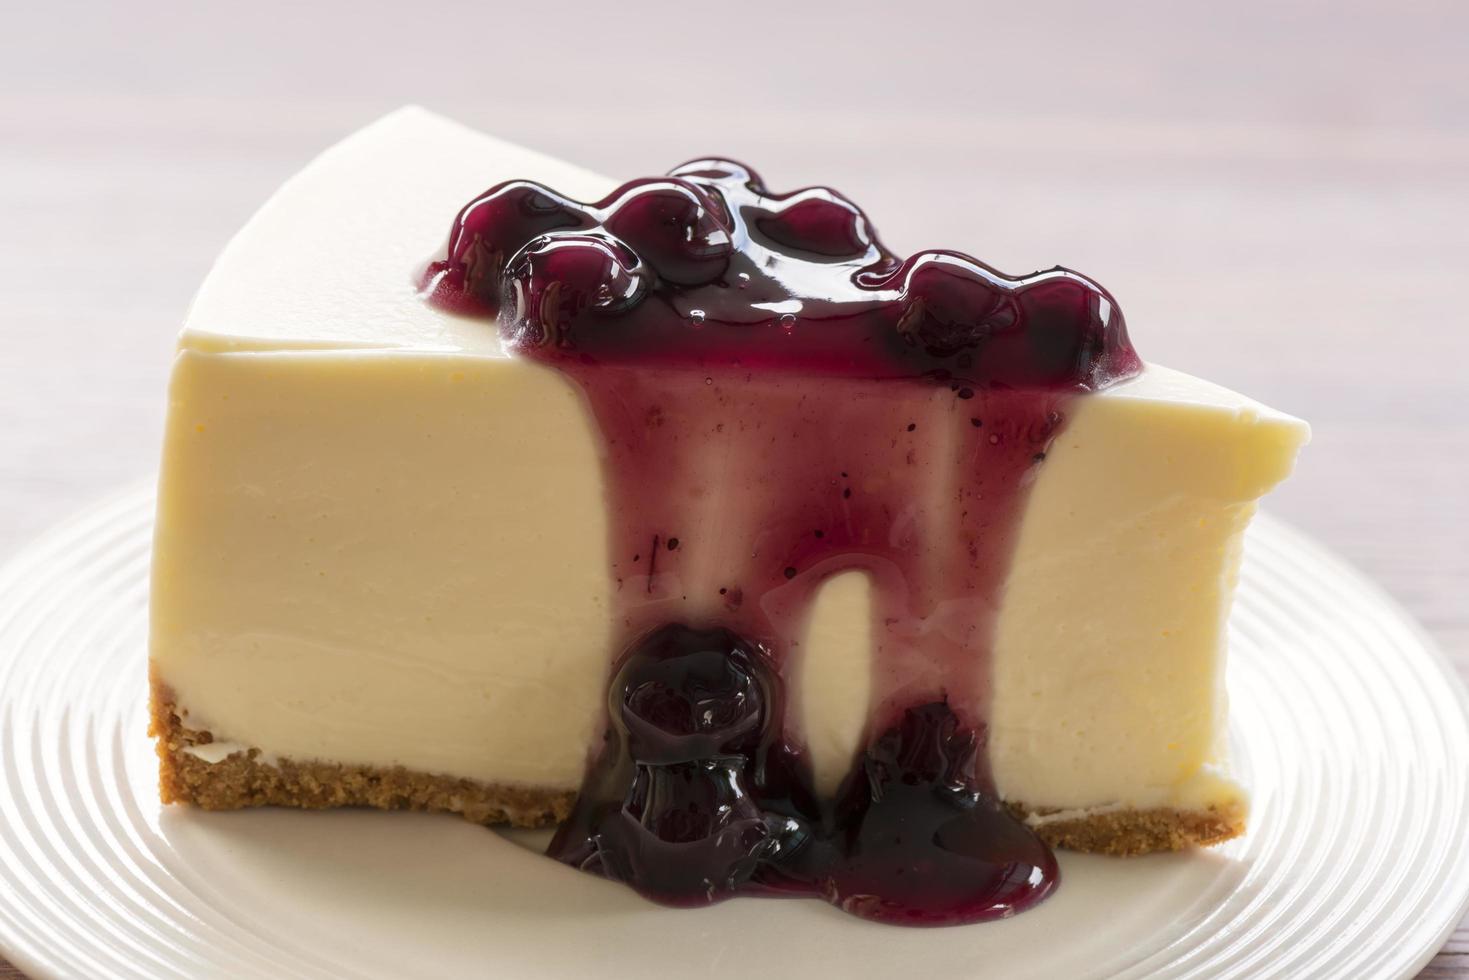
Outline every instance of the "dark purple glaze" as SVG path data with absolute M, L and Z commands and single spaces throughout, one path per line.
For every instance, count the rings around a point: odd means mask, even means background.
M 1043 900 L 1059 879 L 1054 857 L 1040 840 L 981 789 L 980 736 L 940 701 L 907 709 L 899 723 L 873 740 L 833 801 L 817 800 L 801 752 L 784 733 L 784 683 L 766 655 L 726 629 L 700 630 L 671 623 L 642 638 L 619 663 L 609 689 L 607 740 L 592 765 L 572 815 L 560 828 L 547 853 L 566 863 L 630 885 L 651 899 L 672 905 L 701 905 L 737 895 L 816 895 L 859 917 L 896 924 L 931 925 L 970 922 L 1009 915 Z
M 609 688 L 607 739 L 584 784 L 573 813 L 559 831 L 548 852 L 560 860 L 632 886 L 650 898 L 673 905 L 703 904 L 754 889 L 809 844 L 819 813 L 798 754 L 783 740 L 784 684 L 765 654 L 726 629 L 698 630 L 670 623 L 649 634 L 622 659 Z
M 858 917 L 900 925 L 948 925 L 1004 918 L 1037 904 L 1059 884 L 1059 869 L 1049 848 L 1001 805 L 980 769 L 983 728 L 964 727 L 946 703 L 934 702 L 907 709 L 899 722 L 873 740 L 839 794 L 828 822 L 830 836 L 826 853 L 816 860 L 823 897 Z
M 670 177 L 630 181 L 596 204 L 575 203 L 529 181 L 502 183 L 464 208 L 451 231 L 446 258 L 431 265 L 425 283 L 437 300 L 459 310 L 498 315 L 508 342 L 551 359 L 703 367 L 736 366 L 871 378 L 933 378 L 980 386 L 1095 388 L 1139 368 L 1118 305 L 1099 285 L 1060 267 L 1021 278 L 1006 277 L 973 258 L 955 252 L 926 250 L 901 261 L 882 245 L 859 208 L 826 187 L 772 196 L 751 169 L 726 160 L 699 160 L 677 167 Z
M 738 894 L 817 894 L 857 916 L 901 924 L 947 924 L 1003 917 L 1039 902 L 1057 883 L 1056 862 L 1043 843 L 999 803 L 984 760 L 990 653 L 999 601 L 1027 492 L 1074 399 L 1139 370 L 1119 307 L 1099 285 L 1064 269 L 1011 279 L 960 253 L 928 251 L 900 260 L 882 246 L 860 209 L 825 187 L 772 196 L 750 169 L 726 160 L 696 160 L 661 178 L 630 182 L 592 205 L 522 180 L 499 185 L 464 208 L 423 286 L 434 302 L 458 312 L 496 318 L 507 348 L 560 369 L 583 390 L 602 435 L 615 594 L 613 614 L 623 639 L 608 692 L 608 727 L 572 816 L 557 834 L 549 853 L 672 905 L 702 905 Z M 871 582 L 874 692 L 863 749 L 832 798 L 818 796 L 784 692 L 821 584 L 842 571 L 864 572 Z

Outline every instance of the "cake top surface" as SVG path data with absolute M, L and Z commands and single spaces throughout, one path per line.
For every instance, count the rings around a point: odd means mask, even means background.
M 351 351 L 506 358 L 505 341 L 479 317 L 460 315 L 424 302 L 419 288 L 427 263 L 444 249 L 449 218 L 491 186 L 530 177 L 574 200 L 598 202 L 617 190 L 618 182 L 552 157 L 499 140 L 422 109 L 410 106 L 390 113 L 328 149 L 278 190 L 225 248 L 197 294 L 186 319 L 180 348 L 200 352 L 322 353 Z M 1295 420 L 1230 390 L 1157 365 L 1149 365 L 1140 375 L 1104 389 L 1103 396 L 1181 402 L 1266 418 Z
M 196 296 L 185 325 L 185 345 L 194 349 L 289 350 L 379 349 L 503 354 L 500 338 L 480 322 L 436 309 L 420 299 L 418 278 L 429 259 L 443 246 L 449 220 L 469 198 L 491 185 L 531 174 L 579 198 L 595 199 L 614 189 L 616 182 L 548 156 L 495 139 L 425 110 L 410 106 L 390 113 L 327 150 L 281 187 L 228 244 Z

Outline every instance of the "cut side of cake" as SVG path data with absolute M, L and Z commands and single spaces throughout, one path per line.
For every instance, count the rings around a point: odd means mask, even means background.
M 874 703 L 905 686 L 890 676 L 894 644 L 965 646 L 982 623 L 985 669 L 963 693 L 914 671 L 912 684 L 946 703 L 981 705 L 983 753 L 996 796 L 1051 845 L 1125 855 L 1227 840 L 1244 829 L 1248 795 L 1228 769 L 1225 629 L 1245 530 L 1259 498 L 1287 475 L 1309 431 L 1303 422 L 1208 382 L 1153 364 L 1067 400 L 1054 429 L 1030 434 L 999 582 L 907 606 L 906 618 L 879 614 L 891 595 L 886 555 L 900 534 L 931 543 L 938 528 L 968 520 L 965 460 L 1026 435 L 1007 426 L 999 395 L 944 384 L 891 391 L 863 379 L 709 369 L 660 375 L 655 405 L 634 378 L 623 401 L 639 412 L 622 435 L 658 429 L 677 449 L 678 494 L 663 492 L 661 524 L 629 545 L 616 463 L 628 440 L 608 442 L 608 404 L 565 369 L 517 352 L 492 321 L 426 302 L 420 276 L 465 202 L 502 181 L 530 179 L 581 202 L 606 199 L 616 182 L 412 109 L 395 112 L 328 151 L 280 190 L 225 249 L 191 307 L 172 376 L 154 555 L 151 624 L 152 732 L 158 738 L 162 799 L 207 807 L 356 805 L 453 811 L 480 822 L 546 826 L 569 816 L 607 721 L 608 671 L 629 636 L 663 623 L 744 624 L 730 570 L 768 553 L 774 577 L 758 608 L 799 650 L 786 674 L 787 723 L 818 792 L 837 793 L 869 733 Z M 802 454 L 831 471 L 833 503 L 807 522 L 818 540 L 842 533 L 840 515 L 866 498 L 913 502 L 885 540 L 851 545 L 870 560 L 847 566 L 772 541 L 770 453 L 835 418 L 865 437 L 880 428 L 908 468 L 842 462 L 841 449 L 809 447 Z M 950 583 L 963 548 L 923 543 L 922 575 Z M 750 425 L 754 405 L 781 405 L 790 432 Z

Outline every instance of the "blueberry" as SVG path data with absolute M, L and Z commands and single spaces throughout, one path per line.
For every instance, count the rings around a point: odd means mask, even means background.
M 1057 383 L 1072 379 L 1089 380 L 1095 362 L 1105 354 L 1107 324 L 1103 317 L 1105 299 L 1093 285 L 1072 274 L 1059 270 L 1039 277 L 1039 281 L 1020 287 L 1016 298 L 1025 327 L 1023 344 L 1016 344 L 1016 354 L 1030 364 L 1033 378 L 1042 382 Z
M 564 229 L 586 229 L 595 226 L 595 218 L 581 205 L 560 196 L 547 188 L 529 181 L 512 181 L 497 186 L 467 205 L 461 212 L 451 233 L 445 265 L 462 277 L 462 289 L 474 295 L 493 300 L 499 292 L 501 274 L 507 259 L 529 241 L 543 234 Z
M 772 679 L 771 669 L 760 652 L 726 630 L 698 631 L 670 624 L 639 642 L 619 667 L 611 687 L 612 717 L 626 733 L 630 757 L 640 764 L 669 765 L 747 752 L 759 743 L 763 733 Z
M 1018 312 L 1012 298 L 996 276 L 976 263 L 956 255 L 934 252 L 920 254 L 909 261 L 906 279 L 903 284 L 898 329 L 908 341 L 936 357 L 947 357 L 978 348 L 997 335 L 1013 328 L 1017 324 Z
M 722 206 L 714 202 L 706 192 L 687 182 L 671 180 L 654 180 L 625 185 L 622 198 L 614 202 L 605 224 L 608 230 L 624 241 L 664 280 L 674 285 L 688 287 L 710 283 L 722 275 L 733 252 L 730 230 L 724 220 Z
M 636 259 L 620 242 L 598 235 L 564 234 L 537 237 L 508 260 L 503 277 L 499 316 L 511 343 L 529 346 L 551 345 L 563 347 L 575 346 L 575 327 L 586 312 L 613 314 L 635 303 L 646 286 L 645 276 Z
M 754 224 L 761 234 L 776 245 L 784 248 L 831 258 L 861 258 L 872 249 L 872 236 L 864 216 L 854 205 L 836 193 L 823 188 L 815 188 L 785 202 L 781 209 L 755 217 Z
M 728 189 L 763 190 L 763 182 L 754 170 L 738 162 L 721 158 L 707 158 L 689 161 L 669 171 L 669 176 L 696 183 Z
M 1125 373 L 1132 356 L 1119 310 L 1100 287 L 1078 275 L 1062 268 L 1017 279 L 1006 277 L 969 258 L 952 253 L 928 252 L 913 256 L 885 282 L 874 281 L 869 288 L 890 288 L 893 282 L 901 283 L 897 330 L 908 345 L 950 365 L 946 376 L 987 381 L 998 380 L 1009 386 L 1073 387 L 1103 385 L 1113 372 Z

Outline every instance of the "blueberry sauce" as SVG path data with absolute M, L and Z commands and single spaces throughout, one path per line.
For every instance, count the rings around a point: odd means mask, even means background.
M 987 385 L 1096 388 L 1139 367 L 1115 301 L 1098 284 L 1063 268 L 1012 279 L 967 256 L 951 251 L 923 251 L 901 261 L 878 241 L 863 212 L 839 193 L 819 187 L 773 196 L 749 167 L 710 158 L 686 163 L 667 177 L 630 181 L 596 204 L 581 204 L 527 180 L 501 184 L 466 206 L 455 220 L 444 259 L 431 264 L 425 282 L 435 300 L 460 311 L 497 316 L 509 344 L 550 360 L 656 366 L 726 365 L 872 378 L 926 378 L 957 383 L 956 391 Z
M 784 688 L 777 670 L 761 651 L 727 629 L 698 630 L 671 623 L 652 632 L 622 660 L 609 687 L 607 742 L 588 776 L 571 817 L 562 825 L 549 850 L 560 860 L 628 884 L 653 899 L 672 905 L 703 904 L 764 886 L 773 873 L 809 845 L 820 816 L 799 756 L 783 739 Z
M 1058 869 L 1048 847 L 1001 804 L 985 763 L 990 650 L 1000 598 L 1026 495 L 1075 399 L 1140 370 L 1119 307 L 1099 285 L 1063 268 L 1012 279 L 959 252 L 923 251 L 903 260 L 886 250 L 857 206 L 825 187 L 773 195 L 747 166 L 710 158 L 683 165 L 666 177 L 634 181 L 587 205 L 525 180 L 498 185 L 459 212 L 444 255 L 426 271 L 424 294 L 449 310 L 495 320 L 507 349 L 562 371 L 582 390 L 602 436 L 619 649 L 611 668 L 605 740 L 593 754 L 579 800 L 548 853 L 670 905 L 703 905 L 739 894 L 818 895 L 856 916 L 897 924 L 938 925 L 1002 918 L 1037 903 L 1056 886 Z M 862 748 L 834 793 L 820 794 L 787 693 L 818 590 L 833 574 L 861 571 L 871 581 L 874 692 Z

